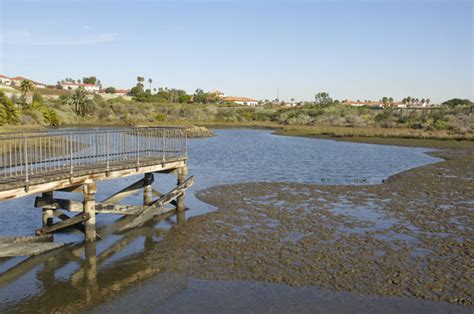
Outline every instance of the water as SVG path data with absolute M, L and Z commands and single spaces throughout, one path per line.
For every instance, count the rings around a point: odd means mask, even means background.
M 287 182 L 329 184 L 375 184 L 398 172 L 438 161 L 439 159 L 424 154 L 428 149 L 339 142 L 335 141 L 273 135 L 270 131 L 230 129 L 216 131 L 217 137 L 189 140 L 189 174 L 196 176 L 196 183 L 186 195 L 186 204 L 190 209 L 187 213 L 188 217 L 205 213 L 216 209 L 198 200 L 195 196 L 196 191 L 216 185 L 257 181 Z M 71 248 L 61 250 L 57 255 L 61 256 L 61 262 L 41 261 L 20 271 L 18 276 L 0 279 L 0 312 L 13 305 L 20 306 L 16 309 L 28 309 L 36 303 L 48 308 L 47 302 L 40 303 L 51 294 L 56 294 L 76 278 L 86 272 L 91 254 L 83 261 L 71 261 L 68 257 L 77 255 L 74 250 L 81 251 L 82 257 L 86 256 L 87 247 L 81 244 L 77 244 Z M 102 272 L 102 286 L 110 282 L 112 277 L 103 274 L 104 272 L 113 274 L 118 273 L 128 265 L 140 261 L 140 270 L 149 266 L 143 256 L 153 253 L 153 244 L 161 239 L 161 229 L 170 228 L 167 223 L 161 222 L 151 228 L 143 228 L 123 236 L 111 236 L 94 244 L 92 256 L 99 255 L 112 245 L 121 241 L 125 243 L 122 249 L 117 252 L 114 257 L 103 262 L 97 270 L 99 279 Z M 28 235 L 41 226 L 41 210 L 33 208 L 34 196 L 0 202 L 0 228 L 2 236 Z M 136 181 L 138 177 L 128 177 L 121 179 L 98 182 L 97 201 L 101 200 Z M 165 193 L 176 185 L 176 175 L 155 175 L 154 188 Z M 84 235 L 74 232 L 67 232 L 54 235 L 57 241 L 65 242 L 82 241 Z M 0 272 L 5 271 L 25 259 L 21 257 L 0 261 Z M 97 215 L 98 228 L 108 224 L 118 217 L 114 215 Z M 142 194 L 138 193 L 127 199 L 128 204 L 142 204 Z M 56 193 L 59 199 L 67 194 Z M 81 195 L 77 194 L 74 199 L 81 200 Z M 73 293 L 66 289 L 62 294 Z M 80 294 L 88 294 L 82 290 L 78 290 Z M 45 281 L 45 272 L 50 277 Z

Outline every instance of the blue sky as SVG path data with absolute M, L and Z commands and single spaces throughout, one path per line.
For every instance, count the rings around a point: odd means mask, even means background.
M 51 84 L 65 77 L 80 78 L 91 75 L 97 76 L 105 86 L 127 88 L 135 84 L 137 75 L 153 78 L 153 87 L 177 87 L 191 92 L 198 88 L 209 90 L 218 89 L 229 95 L 274 99 L 279 91 L 280 99 L 311 100 L 317 91 L 326 91 L 337 99 L 379 99 L 384 96 L 430 98 L 433 103 L 456 97 L 473 99 L 473 1 L 384 1 L 380 0 L 362 1 L 163 1 L 9 0 L 0 0 L 1 19 L 0 40 L 0 73 L 12 76 L 20 75 Z

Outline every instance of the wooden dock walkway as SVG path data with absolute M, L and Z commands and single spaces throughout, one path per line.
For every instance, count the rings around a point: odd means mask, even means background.
M 36 199 L 35 206 L 42 209 L 42 228 L 36 230 L 36 236 L 50 234 L 67 227 L 73 227 L 83 232 L 87 241 L 95 241 L 98 237 L 95 226 L 95 217 L 97 213 L 107 213 L 120 214 L 124 216 L 109 232 L 120 232 L 140 225 L 158 215 L 177 213 L 178 222 L 184 220 L 184 193 L 195 182 L 193 177 L 187 178 L 187 146 L 186 129 L 177 127 L 152 127 L 130 128 L 68 129 L 39 132 L 9 133 L 0 133 L 0 201 L 41 193 Z M 142 174 L 143 178 L 103 200 L 96 202 L 96 182 Z M 177 177 L 177 187 L 167 193 L 163 193 L 153 190 L 152 184 L 156 173 L 175 173 Z M 143 206 L 117 204 L 118 202 L 135 193 L 143 189 Z M 83 193 L 83 202 L 54 198 L 55 191 Z M 9 256 L 15 253 L 11 250 L 14 246 L 2 243 L 9 248 Z M 64 211 L 76 213 L 73 217 Z M 37 250 L 41 245 L 35 244 Z

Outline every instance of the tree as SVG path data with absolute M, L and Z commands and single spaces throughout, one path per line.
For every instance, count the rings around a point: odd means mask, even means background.
M 395 100 L 391 97 L 389 97 L 388 100 L 388 102 L 392 105 L 394 101 Z
M 332 103 L 333 102 L 332 98 L 329 97 L 329 93 L 325 92 L 320 92 L 315 95 L 315 100 L 316 104 L 323 105 L 328 105 Z
M 453 98 L 455 99 L 451 99 L 442 103 L 443 106 L 451 107 L 452 108 L 464 106 L 472 106 L 473 104 L 470 100 L 466 99 L 465 99 Z
M 116 89 L 113 87 L 109 87 L 105 89 L 105 93 L 111 94 L 115 94 L 116 93 Z
M 84 88 L 82 86 L 75 90 L 75 91 L 73 95 L 72 95 L 70 99 L 70 103 L 73 108 L 73 111 L 78 115 L 82 117 L 86 117 L 84 116 L 89 112 L 90 102 L 87 98 L 86 92 Z
M 148 81 L 150 88 L 149 89 L 151 93 L 152 88 L 152 84 L 151 86 L 152 82 L 152 79 L 150 78 L 149 77 Z
M 98 81 L 96 77 L 95 76 L 92 76 L 88 77 L 83 77 L 82 82 L 85 84 L 91 84 L 96 85 L 96 84 Z M 79 79 L 78 81 L 80 81 Z
M 426 99 L 425 101 L 428 106 L 430 103 L 430 99 Z
M 208 93 L 206 93 L 201 89 L 197 88 L 193 96 L 193 101 L 199 103 L 207 103 L 208 99 Z
M 24 98 L 26 103 L 30 105 L 32 101 L 31 96 L 35 88 L 35 87 L 32 81 L 26 79 L 21 82 L 20 89 Z

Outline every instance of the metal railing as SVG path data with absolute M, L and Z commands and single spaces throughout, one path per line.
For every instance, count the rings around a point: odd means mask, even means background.
M 67 129 L 44 131 L 0 133 L 0 179 L 17 178 L 28 182 L 32 176 L 55 173 L 69 173 L 73 175 L 75 171 L 87 169 L 98 169 L 109 170 L 111 166 L 121 163 L 128 163 L 137 167 L 145 161 L 156 160 L 165 161 L 169 158 L 176 157 L 186 157 L 187 151 L 187 144 L 186 129 L 177 127 L 135 127 L 133 128 Z

